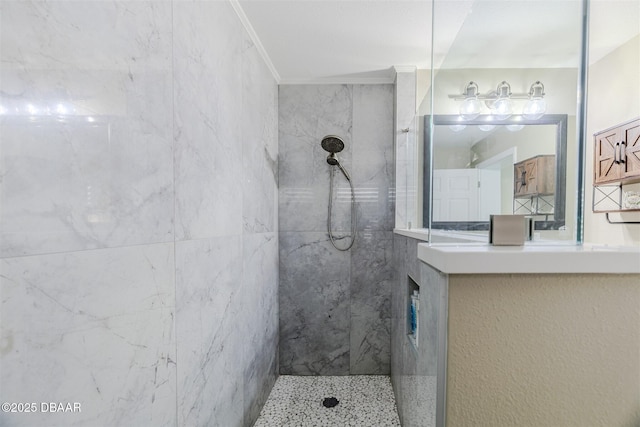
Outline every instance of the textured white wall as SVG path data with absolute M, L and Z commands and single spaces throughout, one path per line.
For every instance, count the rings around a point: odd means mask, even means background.
M 585 206 L 585 241 L 590 242 L 623 245 L 640 245 L 640 225 L 610 225 L 605 218 L 605 213 L 592 213 L 593 171 L 593 134 L 621 123 L 640 116 L 640 34 L 589 67 L 587 128 L 586 139 Z M 616 222 L 622 219 L 638 221 L 640 214 L 630 212 L 625 218 L 615 217 Z M 639 14 L 640 16 L 640 3 L 638 3 Z
M 449 313 L 447 401 L 447 425 L 454 426 L 605 426 L 637 426 L 640 422 L 640 289 L 638 275 L 452 275 L 449 280 Z

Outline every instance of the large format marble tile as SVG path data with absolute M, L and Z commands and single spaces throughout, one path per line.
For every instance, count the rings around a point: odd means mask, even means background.
M 230 426 L 249 425 L 269 392 L 277 372 L 278 303 L 277 190 L 277 86 L 228 2 L 138 1 L 87 2 L 1 2 L 0 49 L 1 152 L 0 233 L 1 281 L 0 394 L 4 401 L 81 402 L 82 413 L 58 417 L 0 418 L 0 425 L 213 425 Z
M 435 426 L 436 404 L 436 389 L 438 362 L 438 316 L 439 304 L 442 299 L 442 293 L 446 286 L 446 277 L 418 261 L 415 252 L 418 240 L 401 236 L 394 236 L 394 261 L 396 272 L 396 277 L 392 292 L 391 359 L 391 376 L 399 412 L 403 425 L 431 427 Z M 407 336 L 407 315 L 409 300 L 409 291 L 407 283 L 409 274 L 420 286 L 420 306 L 419 321 L 420 327 L 419 346 L 417 349 Z
M 369 154 L 362 159 L 358 159 L 353 175 L 354 179 L 357 204 L 357 229 L 369 231 L 393 230 L 394 210 L 393 176 L 392 155 L 386 158 Z
M 442 299 L 442 295 L 447 285 L 447 279 L 443 274 L 421 263 L 419 280 L 420 286 L 420 308 L 419 319 L 420 329 L 419 346 L 416 350 L 403 333 L 399 338 L 404 342 L 401 349 L 403 360 L 402 371 L 393 373 L 396 378 L 393 386 L 398 388 L 396 392 L 400 416 L 404 424 L 431 427 L 436 425 L 437 385 L 438 364 L 444 365 L 444 361 L 438 361 L 438 313 Z M 416 240 L 408 238 L 409 244 L 413 244 Z
M 98 70 L 159 68 L 164 69 L 170 61 L 171 49 L 171 6 L 170 2 L 140 1 L 86 2 L 82 1 L 64 2 L 35 1 L 31 2 L 13 1 L 3 1 L 2 6 L 2 27 L 3 37 L 0 42 L 2 47 L 3 67 L 18 68 L 25 66 L 37 66 L 41 69 L 59 69 Z
M 350 368 L 352 374 L 389 374 L 390 370 L 391 289 L 393 280 L 393 233 L 389 232 L 359 232 L 351 257 L 351 303 Z
M 351 255 L 351 309 L 353 314 L 357 315 L 383 318 L 387 319 L 391 317 L 391 295 L 393 276 L 393 232 L 389 231 L 375 232 L 359 231 Z
M 418 212 L 422 212 L 422 207 L 417 206 L 422 199 L 417 192 L 423 188 L 419 184 L 419 178 L 421 174 L 418 168 L 419 164 L 424 163 L 417 159 L 418 153 L 418 140 L 416 119 L 413 124 L 409 127 L 410 131 L 406 134 L 408 159 L 406 163 L 406 173 L 407 181 L 406 186 L 407 212 L 406 216 L 407 220 L 407 227 L 411 227 L 415 228 L 417 224 L 421 223 L 422 219 L 418 217 Z
M 242 132 L 242 156 L 243 160 L 242 187 L 243 231 L 247 233 L 273 232 L 277 230 L 278 178 L 278 121 L 277 108 L 278 86 L 254 45 L 246 39 L 243 57 Z
M 345 142 L 345 149 L 338 154 L 341 164 L 351 172 L 352 140 L 352 113 L 353 101 L 352 85 L 297 85 L 279 87 L 279 228 L 283 231 L 327 231 L 327 208 L 329 192 L 329 174 L 332 169 L 326 162 L 327 152 L 321 148 L 321 139 L 327 135 L 337 135 Z M 348 182 L 339 174 L 335 174 L 335 201 L 340 196 L 341 201 L 336 202 L 337 207 L 334 222 L 336 230 L 349 230 L 350 218 L 349 204 L 350 192 Z M 345 209 L 339 208 L 346 205 Z
M 393 190 L 394 168 L 393 123 L 393 87 L 389 85 L 327 85 L 323 86 L 285 86 L 279 88 L 279 224 L 281 236 L 281 373 L 332 374 L 322 370 L 328 355 L 337 350 L 343 365 L 337 374 L 356 373 L 375 374 L 389 371 L 390 291 L 392 242 L 389 232 L 393 226 Z M 321 139 L 328 134 L 339 135 L 345 141 L 345 150 L 337 155 L 351 176 L 355 187 L 357 206 L 358 240 L 349 252 L 338 252 L 326 240 L 328 213 L 330 173 L 334 176 L 333 210 L 331 218 L 332 228 L 341 239 L 338 244 L 342 246 L 351 227 L 351 192 L 348 183 L 337 168 L 330 167 L 326 162 L 327 153 L 320 146 Z M 350 295 L 350 301 L 338 303 L 347 310 L 345 326 L 329 317 L 334 297 L 322 293 L 334 293 L 338 287 L 324 285 L 330 281 L 338 282 Z M 346 328 L 344 348 L 333 342 L 325 342 L 325 330 Z M 300 284 L 313 283 L 316 289 L 310 290 Z M 285 250 L 282 245 L 294 245 L 294 250 Z M 309 258 L 307 266 L 300 256 Z
M 177 401 L 179 425 L 218 425 L 231 426 L 240 425 L 243 419 L 242 354 L 245 339 L 240 322 L 244 314 L 241 287 L 242 258 L 241 237 L 233 236 L 178 242 L 176 246 L 176 331 L 178 339 Z
M 442 296 L 448 285 L 448 276 L 433 268 L 424 263 L 421 263 L 420 270 L 422 284 L 420 290 L 420 304 L 419 321 L 421 326 L 419 339 L 421 343 L 419 350 L 419 355 L 421 362 L 417 370 L 418 375 L 435 376 L 437 373 L 439 352 L 438 354 L 439 313 L 442 308 Z
M 345 150 L 337 155 L 353 179 L 358 203 L 358 229 L 390 230 L 393 225 L 393 120 L 392 85 L 372 85 L 338 86 L 324 86 L 280 87 L 280 211 L 280 228 L 284 231 L 326 231 L 326 216 L 329 193 L 329 172 L 336 169 L 328 166 L 326 162 L 327 153 L 320 146 L 321 138 L 328 134 L 337 134 L 345 141 Z M 336 188 L 334 197 L 335 205 L 333 220 L 335 230 L 345 231 L 350 229 L 350 187 L 341 172 L 334 174 Z
M 15 256 L 170 241 L 173 237 L 173 185 L 171 119 L 171 4 L 153 2 L 3 2 L 0 30 L 2 61 L 0 72 L 0 103 L 3 109 L 0 130 L 2 190 L 0 244 L 0 256 Z
M 0 414 L 0 425 L 24 426 L 148 425 L 169 426 L 175 423 L 176 364 L 174 324 L 174 256 L 172 243 L 144 246 L 0 259 L 1 323 L 1 346 L 0 397 L 3 402 L 79 402 L 82 412 L 62 414 L 37 413 L 27 414 Z
M 390 372 L 390 340 L 391 318 L 372 318 L 368 316 L 356 315 L 352 314 L 351 318 L 350 343 L 350 375 L 388 375 Z
M 314 148 L 313 153 L 319 155 L 325 153 L 320 146 L 321 139 L 327 135 L 336 135 L 343 139 L 346 143 L 351 141 L 353 97 L 353 88 L 349 85 L 291 85 L 289 86 L 280 86 L 279 93 L 280 147 L 285 151 L 295 148 L 303 144 Z M 350 149 L 347 144 L 344 149 Z M 343 151 L 344 155 L 350 151 Z
M 242 297 L 243 307 L 240 323 L 243 329 L 241 333 L 244 345 L 243 357 L 244 425 L 249 427 L 256 420 L 262 407 L 266 401 L 277 377 L 278 371 L 277 361 L 278 347 L 278 239 L 275 233 L 245 235 L 243 239 Z
M 394 181 L 393 109 L 393 85 L 355 85 L 353 89 L 353 137 L 354 145 L 352 154 L 353 160 L 353 171 L 354 181 L 357 188 L 358 208 L 358 230 L 392 230 L 394 225 L 393 187 Z
M 406 311 L 406 295 L 402 288 L 407 286 L 402 278 L 406 277 L 406 253 L 407 237 L 395 234 L 393 235 L 393 256 L 394 274 L 391 289 L 391 331 L 390 342 L 391 350 L 390 354 L 391 370 L 391 379 L 398 404 L 402 401 L 400 393 L 400 380 L 403 369 L 403 345 L 407 328 Z
M 349 371 L 349 355 L 350 299 L 349 294 L 350 278 L 350 258 L 348 253 L 336 251 L 331 245 L 326 233 L 310 232 L 306 233 L 292 232 L 286 233 L 280 232 L 280 292 L 279 296 L 280 316 L 280 373 L 302 375 L 347 375 Z
M 401 421 L 407 425 L 416 425 L 414 419 L 409 419 L 413 414 L 410 406 L 415 403 L 416 395 L 416 351 L 407 337 L 408 329 L 408 319 L 407 315 L 409 302 L 408 289 L 408 277 L 409 265 L 413 262 L 408 256 L 408 246 L 413 244 L 416 240 L 394 234 L 394 247 L 395 281 L 392 287 L 392 314 L 391 337 L 391 376 Z M 414 278 L 419 279 L 415 274 Z
M 242 115 L 242 49 L 248 38 L 228 2 L 174 2 L 173 6 L 174 34 L 174 100 L 176 213 L 176 236 L 178 240 L 240 234 L 242 230 L 242 196 L 237 193 L 242 186 L 242 130 L 244 123 Z
M 349 234 L 352 227 L 352 196 L 349 184 L 339 170 L 329 167 L 324 161 L 318 174 L 313 176 L 305 175 L 299 175 L 304 172 L 295 172 L 299 178 L 285 179 L 283 184 L 282 177 L 290 173 L 290 158 L 285 161 L 281 160 L 279 165 L 281 183 L 279 187 L 279 229 L 284 228 L 297 231 L 328 231 L 329 201 L 330 196 L 332 201 L 331 222 L 331 229 L 337 237 L 343 237 Z M 330 185 L 330 174 L 333 174 L 334 183 L 332 192 Z M 359 197 L 355 188 L 355 198 Z
M 249 427 L 254 424 L 278 376 L 278 338 L 279 334 L 278 311 L 278 279 L 279 275 L 278 244 L 278 86 L 255 46 L 247 38 L 243 45 L 242 67 L 243 77 L 242 110 L 243 123 L 242 130 L 242 159 L 243 163 L 242 202 L 243 238 L 242 295 L 242 313 L 241 320 L 243 343 L 242 365 L 243 369 L 243 425 Z
M 415 177 L 413 173 L 408 173 L 409 170 L 414 170 L 415 151 L 411 151 L 414 144 L 410 140 L 415 137 L 415 122 L 416 102 L 415 86 L 416 72 L 399 72 L 396 76 L 396 88 L 395 92 L 396 102 L 395 127 L 395 155 L 396 159 L 395 182 L 396 193 L 395 226 L 399 228 L 406 228 L 409 222 L 416 221 L 410 216 L 410 212 L 415 212 L 414 207 L 409 205 L 414 199 L 410 193 L 413 188 L 411 180 Z M 403 132 L 407 127 L 410 132 Z

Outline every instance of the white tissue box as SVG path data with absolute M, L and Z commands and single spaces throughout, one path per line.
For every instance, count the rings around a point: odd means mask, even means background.
M 531 232 L 530 227 L 532 222 L 524 215 L 490 215 L 489 243 L 493 245 L 502 246 L 522 246 Z

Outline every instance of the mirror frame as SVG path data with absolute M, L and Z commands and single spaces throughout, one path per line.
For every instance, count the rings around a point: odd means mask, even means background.
M 483 115 L 473 120 L 462 121 L 458 115 L 424 115 L 424 176 L 423 199 L 423 222 L 429 229 L 452 230 L 460 231 L 465 230 L 482 231 L 489 230 L 489 218 L 485 221 L 446 221 L 432 222 L 431 201 L 433 173 L 433 154 L 432 127 L 439 125 L 477 125 L 490 124 L 498 126 L 515 124 L 528 125 L 556 125 L 556 170 L 553 220 L 535 221 L 535 230 L 558 230 L 565 226 L 566 191 L 567 130 L 568 114 L 547 114 L 536 120 L 528 120 L 521 116 L 515 115 L 505 120 L 496 120 L 490 115 Z

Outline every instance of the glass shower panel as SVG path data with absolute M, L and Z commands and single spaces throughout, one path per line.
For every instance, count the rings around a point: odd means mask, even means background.
M 574 243 L 579 240 L 578 205 L 582 191 L 576 176 L 581 176 L 582 162 L 578 162 L 578 142 L 582 120 L 581 100 L 583 24 L 583 2 L 482 0 L 453 2 L 435 0 L 433 16 L 433 68 L 432 115 L 424 115 L 425 131 L 433 124 L 431 132 L 425 134 L 424 224 L 432 231 L 432 240 L 437 241 L 439 235 L 454 232 L 481 240 L 487 240 L 489 214 L 526 214 L 535 222 L 534 241 Z M 535 159 L 540 156 L 549 156 L 550 168 L 527 169 L 526 174 L 516 173 L 518 164 Z M 515 189 L 522 183 L 528 183 L 528 191 L 521 193 Z M 477 178 L 467 180 L 470 168 Z M 459 17 L 452 25 L 451 15 Z M 542 182 L 552 182 L 551 186 L 543 186 Z

